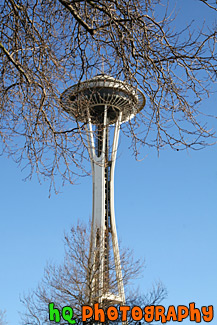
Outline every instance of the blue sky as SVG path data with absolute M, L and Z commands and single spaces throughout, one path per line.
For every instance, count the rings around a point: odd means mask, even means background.
M 136 256 L 146 258 L 146 268 L 142 277 L 138 282 L 142 292 L 151 288 L 154 281 L 162 280 L 168 291 L 168 299 L 164 302 L 165 306 L 182 304 L 187 305 L 191 302 L 195 302 L 197 307 L 213 305 L 217 308 L 217 300 L 216 296 L 217 286 L 216 280 L 217 268 L 216 250 L 217 244 L 217 199 L 217 146 L 213 146 L 200 151 L 192 152 L 174 152 L 169 149 L 161 152 L 159 159 L 156 152 L 147 150 L 147 158 L 141 162 L 135 161 L 127 147 L 127 143 L 121 138 L 115 176 L 115 200 L 117 228 L 119 237 L 124 245 L 133 248 Z M 23 173 L 12 161 L 1 157 L 1 169 L 0 173 L 1 183 L 1 219 L 0 254 L 1 258 L 0 279 L 0 307 L 7 310 L 7 317 L 11 324 L 19 324 L 19 318 L 18 311 L 22 311 L 22 306 L 19 301 L 19 296 L 36 286 L 42 277 L 44 267 L 47 261 L 61 262 L 63 255 L 63 232 L 68 229 L 80 219 L 87 221 L 91 215 L 92 192 L 91 177 L 83 178 L 80 184 L 73 186 L 65 186 L 60 194 L 48 198 L 48 184 L 44 183 L 40 185 L 34 178 L 31 182 L 22 182 Z M 186 325 L 191 323 L 187 320 L 182 323 Z M 210 104 L 215 105 L 214 101 L 210 100 Z
M 217 258 L 216 254 L 217 242 L 217 146 L 211 146 L 199 151 L 177 152 L 166 149 L 162 151 L 159 158 L 154 150 L 146 149 L 146 158 L 140 162 L 136 162 L 128 148 L 129 144 L 121 135 L 115 174 L 115 206 L 118 235 L 124 245 L 134 249 L 135 257 L 146 257 L 146 268 L 142 277 L 138 282 L 142 291 L 151 288 L 154 281 L 162 280 L 168 291 L 168 298 L 164 302 L 165 306 L 172 305 L 187 305 L 191 302 L 195 302 L 197 307 L 213 305 L 217 312 Z M 18 312 L 23 310 L 18 297 L 36 287 L 43 275 L 43 271 L 47 261 L 53 261 L 59 264 L 63 257 L 63 233 L 80 219 L 86 221 L 91 217 L 92 205 L 92 186 L 90 177 L 80 179 L 80 183 L 74 186 L 66 185 L 58 195 L 53 194 L 48 199 L 48 190 L 49 184 L 45 182 L 40 185 L 35 176 L 31 181 L 23 182 L 22 180 L 26 175 L 13 161 L 1 156 L 0 165 L 0 199 L 1 203 L 0 240 L 0 256 L 1 260 L 0 275 L 0 309 L 6 309 L 9 325 L 19 324 L 19 316 Z M 211 108 L 216 109 L 217 95 L 212 95 L 209 100 L 204 101 L 202 108 Z M 186 18 L 194 7 L 198 2 L 191 0 L 191 5 L 186 12 Z M 188 325 L 193 323 L 186 319 L 183 324 Z M 214 120 L 211 124 L 216 130 L 217 124 Z M 196 11 L 203 15 L 202 6 Z M 216 323 L 215 316 L 211 324 Z

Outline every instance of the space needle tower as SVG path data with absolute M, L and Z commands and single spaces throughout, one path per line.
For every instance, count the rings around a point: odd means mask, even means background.
M 90 284 L 88 289 L 89 303 L 125 304 L 125 299 L 124 288 L 122 275 L 114 208 L 114 173 L 120 128 L 121 124 L 133 118 L 145 105 L 145 98 L 142 92 L 133 88 L 126 83 L 105 74 L 99 74 L 91 79 L 77 84 L 65 90 L 61 96 L 61 104 L 64 110 L 75 118 L 77 122 L 83 123 L 86 129 L 87 145 L 91 163 L 92 171 L 93 195 L 92 222 L 90 243 L 89 262 L 91 266 L 91 274 L 88 275 Z M 115 267 L 116 286 L 115 291 L 111 289 L 110 260 L 112 256 Z

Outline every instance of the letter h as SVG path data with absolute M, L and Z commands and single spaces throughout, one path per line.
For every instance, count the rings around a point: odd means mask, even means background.
M 58 309 L 56 308 L 54 308 L 54 303 L 50 303 L 49 306 L 49 320 L 51 321 L 55 321 L 56 323 L 60 322 L 60 313 Z M 54 316 L 55 314 L 55 318 L 54 320 Z

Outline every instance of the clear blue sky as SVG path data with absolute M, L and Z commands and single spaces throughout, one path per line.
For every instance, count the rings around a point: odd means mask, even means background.
M 146 258 L 146 267 L 143 278 L 139 282 L 141 289 L 147 290 L 155 280 L 161 280 L 168 289 L 168 297 L 164 305 L 187 305 L 191 302 L 195 302 L 197 307 L 213 305 L 217 313 L 217 158 L 217 145 L 199 151 L 179 152 L 174 152 L 169 149 L 162 151 L 159 158 L 154 150 L 147 149 L 147 158 L 140 162 L 135 161 L 128 149 L 128 142 L 121 136 L 115 175 L 115 206 L 118 235 L 124 244 L 134 249 L 135 255 Z M 1 156 L 0 165 L 0 199 L 1 203 L 0 216 L 0 257 L 1 261 L 0 274 L 0 309 L 6 309 L 9 324 L 14 325 L 19 324 L 19 316 L 18 311 L 22 311 L 22 306 L 19 301 L 19 296 L 36 287 L 43 275 L 43 271 L 47 261 L 61 262 L 63 255 L 63 232 L 68 229 L 80 219 L 88 221 L 91 215 L 92 207 L 92 191 L 91 178 L 82 178 L 77 186 L 66 185 L 60 194 L 48 198 L 48 184 L 43 182 L 40 186 L 35 177 L 30 183 L 21 181 L 26 176 L 13 161 Z M 185 19 L 194 11 L 202 16 L 203 12 L 201 5 L 196 10 L 194 6 L 198 5 L 198 1 L 188 0 L 191 5 L 180 12 L 181 18 L 186 12 Z M 211 107 L 216 111 L 217 95 L 213 96 L 203 103 L 203 108 Z M 181 324 L 188 325 L 193 324 L 188 319 Z M 210 324 L 217 324 L 217 315 Z M 213 121 L 212 125 L 217 129 L 217 123 Z M 186 7 L 188 2 L 183 1 Z

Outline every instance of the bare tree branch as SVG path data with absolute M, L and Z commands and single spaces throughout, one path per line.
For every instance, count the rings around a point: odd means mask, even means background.
M 22 299 L 27 311 L 22 318 L 22 324 L 54 324 L 49 319 L 48 304 L 54 302 L 56 307 L 60 309 L 65 306 L 72 306 L 75 318 L 77 323 L 81 323 L 81 307 L 84 305 L 91 305 L 91 294 L 92 282 L 100 267 L 89 263 L 89 246 L 90 228 L 83 225 L 79 224 L 72 228 L 69 235 L 65 235 L 65 256 L 63 264 L 59 266 L 49 264 L 45 270 L 45 275 L 37 289 L 33 291 Z M 143 261 L 134 259 L 132 251 L 125 249 L 121 249 L 120 253 L 124 284 L 127 295 L 126 305 L 133 306 L 137 304 L 142 306 L 151 305 L 157 305 L 166 297 L 167 293 L 165 288 L 160 282 L 155 284 L 148 294 L 140 294 L 137 290 L 133 290 L 131 284 L 132 280 L 138 278 L 143 273 Z M 114 294 L 117 289 L 117 282 L 115 274 L 115 267 L 114 262 L 110 257 L 110 264 L 109 291 Z M 109 305 L 109 301 L 104 301 L 101 307 L 105 310 Z M 64 324 L 63 320 L 59 324 Z
M 199 107 L 202 101 L 212 93 L 217 74 L 216 38 L 217 34 L 215 22 L 207 19 L 206 24 L 199 28 L 191 20 L 183 30 L 176 23 L 176 12 L 170 11 L 163 0 L 149 1 L 129 0 L 96 1 L 92 0 L 69 1 L 65 0 L 26 1 L 22 0 L 3 0 L 0 6 L 0 81 L 0 122 L 1 152 L 13 157 L 17 162 L 26 167 L 30 178 L 33 173 L 51 180 L 51 186 L 55 185 L 55 178 L 60 177 L 63 182 L 68 181 L 74 183 L 79 176 L 89 174 L 85 164 L 88 159 L 83 126 L 74 118 L 65 113 L 60 104 L 60 95 L 66 88 L 92 77 L 101 72 L 102 60 L 104 64 L 104 73 L 123 80 L 136 89 L 140 89 L 146 97 L 146 106 L 135 118 L 122 126 L 122 133 L 131 139 L 133 154 L 137 157 L 144 152 L 143 147 L 155 147 L 158 151 L 167 146 L 175 150 L 200 149 L 215 142 L 215 132 L 209 126 L 208 119 L 211 115 L 209 110 L 200 112 Z M 214 1 L 197 0 L 198 5 L 205 6 L 211 12 L 217 8 Z
M 6 311 L 4 311 L 0 310 L 0 325 L 7 325 L 8 323 L 5 318 Z

